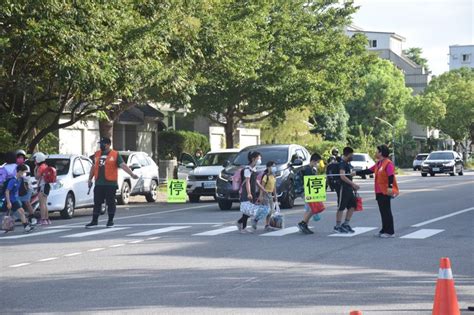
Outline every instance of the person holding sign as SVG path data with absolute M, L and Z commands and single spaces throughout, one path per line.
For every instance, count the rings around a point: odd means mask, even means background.
M 303 183 L 305 183 L 305 177 L 317 175 L 317 168 L 322 157 L 317 153 L 311 154 L 310 164 L 304 167 L 300 172 L 302 173 Z M 306 195 L 304 196 L 305 204 L 305 212 L 302 221 L 297 224 L 298 229 L 305 234 L 315 234 L 312 230 L 309 229 L 308 224 L 313 214 L 309 206 L 306 202 Z M 322 188 L 325 190 L 325 187 Z
M 113 221 L 116 209 L 115 195 L 118 188 L 118 168 L 120 167 L 134 179 L 138 179 L 138 176 L 132 172 L 117 151 L 111 149 L 111 138 L 102 137 L 99 142 L 100 148 L 95 154 L 94 164 L 90 172 L 88 184 L 89 190 L 93 184 L 92 179 L 95 178 L 94 197 L 94 204 L 92 221 L 84 227 L 88 229 L 98 227 L 98 220 L 104 199 L 107 205 L 108 215 L 108 221 L 105 227 L 110 228 L 114 226 L 114 221 Z
M 388 157 L 390 153 L 389 148 L 385 145 L 381 145 L 377 147 L 376 157 L 378 161 L 374 166 L 369 169 L 355 172 L 355 174 L 359 176 L 375 174 L 375 186 L 376 200 L 377 200 L 382 221 L 382 228 L 377 235 L 382 238 L 393 238 L 395 233 L 394 230 L 394 223 L 391 208 L 391 199 L 399 194 L 398 185 L 395 176 L 395 167 Z
M 352 161 L 354 150 L 350 147 L 345 147 L 343 150 L 343 154 L 342 161 L 339 163 L 340 187 L 337 191 L 338 203 L 338 210 L 336 216 L 336 225 L 333 230 L 337 233 L 342 233 L 346 234 L 355 232 L 349 224 L 356 207 L 356 197 L 354 191 L 359 190 L 359 186 L 352 181 L 352 165 L 349 163 Z M 345 209 L 347 209 L 344 224 L 342 221 Z

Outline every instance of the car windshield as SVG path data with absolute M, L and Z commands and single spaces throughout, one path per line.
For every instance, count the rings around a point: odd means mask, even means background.
M 288 147 L 261 147 L 254 150 L 259 151 L 262 157 L 262 165 L 265 165 L 269 161 L 273 161 L 277 164 L 284 164 L 288 162 Z M 233 164 L 238 166 L 243 165 L 248 165 L 248 156 L 249 150 L 244 150 L 239 153 L 234 160 Z
M 451 152 L 436 152 L 438 153 L 434 153 L 430 154 L 428 160 L 451 160 L 455 158 Z
M 223 165 L 225 161 L 230 161 L 234 158 L 237 153 L 233 153 L 227 152 L 229 153 L 209 153 L 205 155 L 199 166 L 221 166 Z
M 417 155 L 416 160 L 425 160 L 427 157 L 427 155 Z
M 353 157 L 352 161 L 362 162 L 366 161 L 366 157 L 364 155 L 360 154 L 354 154 Z
M 46 162 L 47 165 L 55 168 L 58 176 L 68 174 L 70 166 L 70 159 L 47 159 Z

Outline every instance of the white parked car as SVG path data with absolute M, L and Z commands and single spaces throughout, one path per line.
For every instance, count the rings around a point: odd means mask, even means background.
M 423 163 L 429 155 L 429 153 L 419 153 L 415 158 L 413 162 L 413 169 L 414 171 L 421 170 L 421 167 Z
M 129 204 L 129 196 L 140 195 L 145 195 L 147 202 L 155 202 L 157 199 L 157 190 L 159 181 L 158 166 L 148 154 L 144 152 L 128 151 L 119 151 L 119 153 L 122 157 L 124 161 L 132 171 L 140 177 L 139 179 L 132 179 L 127 173 L 121 169 L 119 169 L 118 176 L 118 181 L 117 200 L 119 204 Z
M 51 190 L 48 199 L 48 208 L 49 212 L 55 212 L 59 211 L 62 217 L 68 219 L 72 218 L 76 208 L 92 207 L 94 203 L 93 200 L 93 192 L 92 188 L 89 194 L 88 181 L 89 176 L 92 165 L 92 161 L 87 157 L 76 155 L 67 155 L 58 154 L 54 155 L 49 155 L 46 160 L 47 164 L 56 168 L 57 174 L 57 179 L 56 183 L 51 184 Z M 104 206 L 101 213 L 106 211 Z
M 362 153 L 355 153 L 354 152 L 353 157 L 351 164 L 353 167 L 355 171 L 363 170 L 367 169 L 371 167 L 375 164 L 375 161 L 368 155 L 370 154 Z M 367 177 L 365 175 L 361 177 L 364 179 Z M 373 175 L 369 176 L 373 178 Z
M 215 196 L 216 192 L 216 182 L 219 175 L 224 168 L 224 163 L 232 161 L 240 150 L 238 149 L 224 149 L 226 150 L 212 151 L 207 153 L 200 162 L 201 163 L 193 168 L 189 173 L 187 177 L 187 192 L 190 202 L 199 202 L 201 196 Z

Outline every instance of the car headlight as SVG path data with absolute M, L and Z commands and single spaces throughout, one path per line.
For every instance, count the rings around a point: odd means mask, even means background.
M 63 181 L 59 180 L 57 181 L 53 184 L 52 183 L 51 187 L 53 190 L 57 190 L 63 187 L 64 185 Z
M 455 164 L 455 162 L 454 161 L 450 161 L 450 162 L 444 164 L 444 166 L 454 166 Z
M 423 161 L 422 166 L 427 167 L 429 166 L 428 163 L 424 162 Z
M 220 179 L 228 182 L 232 180 L 232 175 L 229 174 L 224 171 L 222 171 L 219 175 L 219 177 Z

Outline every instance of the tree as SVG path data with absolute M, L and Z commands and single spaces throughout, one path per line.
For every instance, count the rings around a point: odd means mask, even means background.
M 315 114 L 310 121 L 314 123 L 314 127 L 310 132 L 321 135 L 323 139 L 330 141 L 338 141 L 345 142 L 346 140 L 348 128 L 347 126 L 349 118 L 349 116 L 344 106 L 341 106 L 333 112 L 327 111 L 322 111 Z
M 421 48 L 417 47 L 413 47 L 402 51 L 404 52 L 402 53 L 418 65 L 422 66 L 425 70 L 427 72 L 429 72 L 428 60 L 422 57 L 423 52 Z
M 353 138 L 362 135 L 372 135 L 378 143 L 387 143 L 391 142 L 393 130 L 380 122 L 374 117 L 378 117 L 387 121 L 396 127 L 398 133 L 404 130 L 406 122 L 404 118 L 404 109 L 406 105 L 411 99 L 411 89 L 405 87 L 404 75 L 389 61 L 378 58 L 366 64 L 362 80 L 363 84 L 359 86 L 363 91 L 362 96 L 356 98 L 347 103 L 346 108 L 349 115 L 349 130 Z
M 204 62 L 196 64 L 196 94 L 191 99 L 191 107 L 198 114 L 207 116 L 214 122 L 225 127 L 227 147 L 233 147 L 233 133 L 237 124 L 256 122 L 270 117 L 281 120 L 288 109 L 303 106 L 311 107 L 314 112 L 329 109 L 352 95 L 351 85 L 356 80 L 360 55 L 365 53 L 364 46 L 366 39 L 361 36 L 347 37 L 344 32 L 344 27 L 350 23 L 350 16 L 356 9 L 350 0 L 341 5 L 335 0 L 317 2 L 272 0 L 254 2 L 235 0 L 216 1 L 203 16 L 199 35 L 200 49 L 203 54 Z
M 467 139 L 474 142 L 474 69 L 468 68 L 462 68 L 447 72 L 433 79 L 422 95 L 407 108 L 407 116 L 420 123 L 423 123 L 429 126 L 438 128 L 448 135 L 459 144 L 463 146 L 462 142 Z
M 0 41 L 1 66 L 0 73 L 0 98 L 1 122 L 9 121 L 7 132 L 15 136 L 17 146 L 28 144 L 28 151 L 33 151 L 35 147 L 47 134 L 69 126 L 98 112 L 112 120 L 123 110 L 143 100 L 154 99 L 165 99 L 175 103 L 185 102 L 193 90 L 187 75 L 187 69 L 194 61 L 192 39 L 199 26 L 195 19 L 187 15 L 185 6 L 194 1 L 188 1 L 182 6 L 176 1 L 145 2 L 132 0 L 104 1 L 48 1 L 6 0 L 2 2 Z

